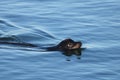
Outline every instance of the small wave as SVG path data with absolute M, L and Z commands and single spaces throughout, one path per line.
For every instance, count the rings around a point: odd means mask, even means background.
M 0 20 L 0 24 L 3 24 L 9 27 L 15 27 L 15 26 L 3 20 Z
M 33 31 L 35 33 L 43 36 L 46 37 L 54 39 L 56 39 L 56 37 L 49 33 L 44 30 L 41 30 L 34 28 Z
M 5 20 L 0 20 L 0 30 L 1 36 L 10 35 L 14 35 L 10 33 L 14 32 L 15 33 L 14 31 L 21 29 L 17 26 Z
M 34 45 L 28 41 L 35 42 L 33 41 L 38 42 L 36 41 L 41 42 L 46 42 L 43 40 L 47 40 L 48 41 L 50 39 L 56 39 L 55 37 L 46 31 L 40 29 L 35 27 L 28 27 L 30 28 L 21 27 L 17 26 L 10 22 L 5 20 L 0 20 L 0 33 L 1 31 L 0 36 L 0 46 L 1 48 L 5 48 L 6 46 L 6 48 L 15 47 L 22 50 L 24 49 L 25 50 L 31 50 L 27 48 L 33 47 L 32 48 L 36 46 L 36 45 Z M 40 43 L 35 43 L 38 45 Z M 41 41 L 42 40 L 44 41 Z M 2 47 L 3 46 L 5 47 Z M 20 47 L 22 48 L 19 48 Z
M 4 36 L 3 37 L 15 35 L 15 36 L 19 37 L 19 35 L 28 35 L 28 36 L 33 35 L 39 38 L 39 37 L 42 38 L 40 37 L 44 38 L 53 39 L 57 39 L 55 37 L 46 31 L 44 30 L 33 28 L 30 26 L 28 27 L 30 28 L 28 28 L 17 26 L 10 22 L 4 20 L 0 20 L 0 33 L 1 35 L 0 36 Z M 32 40 L 32 36 L 31 37 Z
M 0 49 L 7 49 L 14 50 L 27 51 L 42 52 L 46 52 L 47 51 L 39 48 L 33 48 L 27 47 L 25 48 L 21 47 L 17 47 L 5 46 L 0 46 Z

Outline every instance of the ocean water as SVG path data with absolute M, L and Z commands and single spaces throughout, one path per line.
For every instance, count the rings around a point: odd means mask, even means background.
M 58 44 L 62 40 L 67 39 L 65 38 L 70 38 L 76 41 L 81 41 L 83 44 L 82 48 L 87 48 L 82 51 L 81 59 L 77 59 L 74 55 L 70 57 L 70 61 L 67 61 L 65 56 L 59 51 L 45 51 L 41 49 L 34 48 L 25 46 L 14 45 L 4 44 L 0 44 L 0 80 L 119 80 L 120 78 L 120 21 L 120 0 L 2 0 L 0 3 L 0 41 L 13 42 L 23 42 L 33 44 L 40 46 L 49 46 Z

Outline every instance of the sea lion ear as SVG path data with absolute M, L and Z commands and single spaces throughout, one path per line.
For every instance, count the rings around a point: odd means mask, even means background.
M 63 41 L 68 41 L 73 39 L 70 38 L 66 38 L 68 39 L 64 39 Z
M 69 42 L 75 42 L 70 38 L 68 38 L 62 41 Z
M 57 46 L 60 47 L 58 46 L 65 47 L 67 45 L 69 44 L 67 43 L 73 43 L 75 42 L 71 39 L 69 38 L 67 39 L 66 39 L 60 42 Z

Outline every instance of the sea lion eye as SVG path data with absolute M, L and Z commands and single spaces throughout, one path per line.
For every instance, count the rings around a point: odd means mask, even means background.
M 68 43 L 67 47 L 68 45 L 68 47 L 72 47 L 72 43 Z

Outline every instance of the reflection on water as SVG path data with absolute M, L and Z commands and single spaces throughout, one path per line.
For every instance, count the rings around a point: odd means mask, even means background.
M 62 51 L 63 55 L 67 56 L 67 58 L 68 56 L 67 61 L 71 61 L 70 60 L 69 56 L 70 58 L 72 55 L 76 55 L 78 60 L 79 58 L 80 60 L 82 53 L 82 51 L 86 49 L 85 48 L 82 48 L 78 49 L 68 50 Z

